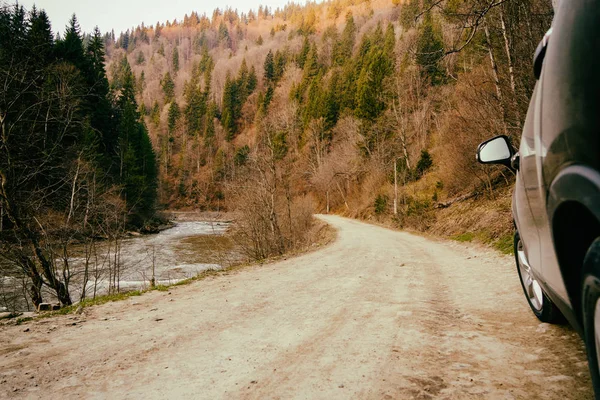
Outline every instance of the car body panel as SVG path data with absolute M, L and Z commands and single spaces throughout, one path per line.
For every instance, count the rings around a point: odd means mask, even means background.
M 600 170 L 600 58 L 600 2 L 573 1 L 561 4 L 554 21 L 539 81 L 534 89 L 520 143 L 520 167 L 513 197 L 513 214 L 531 266 L 546 291 L 573 311 L 573 307 L 556 254 L 552 221 L 556 211 L 564 201 L 572 201 L 595 208 L 599 199 L 588 191 L 578 192 L 564 182 L 559 187 L 572 192 L 559 194 L 557 186 L 553 199 L 549 198 L 550 190 L 560 172 L 573 165 L 581 165 L 593 171 Z M 577 180 L 578 169 L 561 178 Z

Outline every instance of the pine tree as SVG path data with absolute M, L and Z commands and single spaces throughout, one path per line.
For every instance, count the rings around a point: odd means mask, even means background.
M 172 62 L 174 74 L 178 74 L 176 73 L 178 72 L 180 67 L 179 62 L 179 54 L 178 49 L 175 45 L 173 52 L 172 58 Z
M 87 56 L 89 60 L 90 68 L 87 78 L 90 94 L 87 98 L 90 104 L 91 118 L 91 126 L 95 131 L 99 132 L 102 139 L 103 162 L 106 168 L 114 157 L 117 140 L 114 122 L 114 112 L 110 100 L 110 86 L 106 74 L 104 63 L 105 54 L 104 49 L 104 44 L 100 30 L 96 27 L 86 49 Z
M 387 57 L 391 60 L 395 60 L 395 44 L 396 46 L 395 32 L 393 24 L 389 23 L 386 29 L 384 43 L 384 51 Z
M 143 52 L 141 51 L 139 51 L 136 59 L 136 63 L 137 65 L 141 65 L 145 63 L 145 57 Z
M 384 81 L 386 77 L 390 75 L 393 70 L 391 62 L 381 49 L 375 48 L 369 54 L 366 64 L 363 68 L 357 82 L 356 116 L 369 121 L 373 121 L 380 116 L 386 107 Z
M 343 31 L 340 42 L 338 42 L 334 49 L 334 58 L 337 65 L 343 65 L 351 59 L 356 38 L 356 30 L 357 30 L 352 13 L 349 12 L 346 17 L 346 25 Z
M 273 81 L 275 74 L 274 56 L 271 50 L 270 49 L 265 59 L 264 65 L 264 69 L 263 78 L 265 85 L 270 85 Z
M 204 136 L 205 146 L 209 151 L 210 155 L 214 153 L 215 141 L 215 128 L 214 121 L 216 106 L 212 103 L 208 105 L 204 126 L 205 124 Z
M 170 72 L 167 71 L 161 82 L 162 87 L 165 99 L 165 103 L 169 103 L 174 100 L 175 92 L 175 84 L 171 76 Z
M 283 76 L 287 62 L 286 54 L 283 52 L 279 50 L 277 50 L 274 57 L 274 82 L 277 83 Z
M 122 90 L 117 102 L 119 117 L 118 133 L 119 137 L 119 178 L 124 187 L 124 196 L 130 210 L 129 217 L 132 224 L 140 226 L 153 214 L 157 195 L 156 191 L 157 187 L 156 181 L 157 175 L 155 157 L 146 127 L 141 120 L 135 97 L 134 77 L 128 62 L 125 68 L 125 78 Z
M 31 51 L 37 65 L 39 67 L 52 60 L 53 54 L 54 39 L 52 33 L 49 19 L 45 11 L 36 12 L 35 9 L 31 12 L 30 21 L 30 28 L 26 35 L 27 39 L 27 45 Z
M 240 67 L 238 74 L 238 80 L 237 85 L 240 92 L 240 97 L 242 100 L 242 104 L 246 99 L 250 92 L 248 86 L 249 76 L 250 78 L 250 73 L 245 58 L 244 58 Z
M 296 59 L 297 64 L 300 69 L 304 69 L 304 67 L 308 54 L 309 53 L 311 49 L 311 45 L 309 40 L 308 37 L 305 37 L 303 43 L 302 47 Z
M 239 99 L 239 92 L 236 80 L 231 78 L 230 74 L 228 72 L 224 88 L 222 109 L 221 122 L 226 132 L 226 140 L 232 140 L 237 133 L 237 120 L 241 107 Z
M 172 135 L 176 129 L 177 123 L 181 114 L 179 106 L 176 101 L 173 101 L 169 107 L 168 118 L 167 123 L 168 121 L 168 130 L 170 135 Z
M 258 82 L 256 71 L 254 66 L 252 66 L 248 79 L 247 84 L 247 88 L 249 93 L 253 93 L 257 86 Z
M 160 108 L 157 100 L 155 100 L 150 113 L 151 120 L 156 128 L 157 127 L 158 127 L 160 123 Z
M 435 28 L 432 16 L 429 11 L 425 16 L 424 20 L 419 30 L 419 36 L 417 42 L 417 48 L 416 61 L 420 68 L 421 76 L 429 80 L 432 85 L 439 85 L 444 83 L 446 78 L 445 73 L 439 63 L 444 55 L 444 47 L 441 35 Z
M 319 74 L 321 70 L 321 66 L 318 60 L 318 51 L 316 45 L 314 42 L 306 58 L 304 66 L 303 76 L 300 88 L 300 92 L 304 93 L 306 89 L 312 82 L 315 77 Z
M 325 130 L 331 130 L 336 125 L 339 118 L 341 106 L 340 99 L 340 86 L 341 76 L 339 71 L 335 70 L 330 79 L 329 85 L 324 102 L 324 110 Z
M 303 123 L 306 128 L 311 120 L 320 118 L 324 114 L 325 108 L 323 92 L 321 86 L 322 76 L 321 72 L 311 80 L 306 99 L 306 104 L 304 108 Z
M 219 26 L 218 31 L 218 41 L 228 47 L 230 46 L 230 38 L 229 31 L 227 27 L 223 21 L 222 21 Z
M 79 24 L 75 14 L 73 14 L 70 20 L 66 30 L 64 39 L 58 42 L 56 50 L 58 56 L 64 60 L 72 64 L 85 74 L 89 68 L 84 52 L 83 40 L 82 39 Z
M 204 118 L 207 110 L 206 95 L 201 89 L 199 82 L 199 78 L 196 74 L 192 79 L 185 92 L 186 102 L 185 115 L 188 132 L 193 136 L 198 136 L 202 131 Z

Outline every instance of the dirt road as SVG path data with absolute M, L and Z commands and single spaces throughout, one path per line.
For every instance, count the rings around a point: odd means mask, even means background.
M 375 399 L 442 398 L 455 399 L 486 398 L 561 399 L 592 398 L 583 345 L 574 331 L 567 327 L 543 325 L 528 311 L 511 258 L 476 246 L 432 240 L 332 216 L 322 218 L 339 230 L 337 242 L 319 251 L 277 263 L 249 268 L 189 285 L 88 309 L 83 315 L 54 318 L 18 326 L 0 328 L 0 398 L 215 399 Z

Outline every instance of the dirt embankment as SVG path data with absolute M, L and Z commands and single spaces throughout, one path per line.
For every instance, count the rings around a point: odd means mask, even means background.
M 59 317 L 0 329 L 0 398 L 188 398 L 192 399 L 267 398 L 399 398 L 521 398 L 568 399 L 593 398 L 582 342 L 570 327 L 542 324 L 531 314 L 521 291 L 511 257 L 502 256 L 477 246 L 431 240 L 329 215 L 323 218 L 339 230 L 337 242 L 319 251 L 267 265 L 249 268 L 189 285 L 88 309 L 83 315 Z

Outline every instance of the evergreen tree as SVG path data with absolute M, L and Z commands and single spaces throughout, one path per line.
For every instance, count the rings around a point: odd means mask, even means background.
M 363 68 L 357 82 L 357 87 L 356 114 L 359 118 L 372 121 L 379 117 L 386 107 L 384 82 L 385 78 L 390 75 L 393 70 L 390 61 L 381 49 L 375 48 L 369 55 L 367 63 Z
M 241 109 L 238 86 L 236 80 L 231 78 L 230 74 L 228 72 L 224 88 L 222 110 L 221 122 L 226 132 L 226 140 L 232 140 L 237 132 L 237 118 Z
M 419 179 L 433 166 L 433 162 L 432 158 L 430 154 L 427 150 L 422 150 L 421 153 L 420 158 L 415 168 L 415 179 Z
M 31 13 L 30 18 L 30 28 L 26 35 L 28 48 L 31 49 L 31 53 L 33 56 L 37 67 L 41 67 L 46 63 L 51 62 L 53 57 L 53 52 L 54 40 L 49 19 L 44 10 L 38 12 L 34 9 Z
M 169 134 L 171 134 L 172 135 L 175 130 L 181 113 L 180 110 L 179 106 L 176 101 L 173 101 L 170 106 L 169 108 L 168 117 L 168 128 Z
M 140 74 L 139 80 L 138 78 L 137 81 L 137 93 L 140 95 L 144 94 L 143 93 L 144 88 L 145 90 L 146 84 L 145 72 L 143 69 Z
M 250 93 L 248 85 L 249 81 L 250 73 L 245 58 L 244 58 L 240 67 L 238 74 L 238 80 L 237 85 L 240 92 L 240 96 L 242 103 L 245 102 L 246 98 Z
M 91 115 L 91 127 L 101 135 L 102 141 L 103 161 L 107 170 L 115 153 L 115 146 L 117 141 L 114 120 L 114 114 L 110 99 L 110 86 L 106 74 L 104 63 L 105 52 L 104 51 L 104 44 L 99 28 L 95 27 L 92 37 L 88 44 L 86 51 L 90 66 L 90 70 L 87 79 L 90 89 L 88 98 Z
M 205 124 L 204 136 L 205 146 L 209 151 L 209 153 L 213 154 L 215 145 L 215 127 L 214 122 L 216 106 L 212 103 L 208 105 L 204 126 Z
M 435 28 L 432 16 L 429 11 L 425 16 L 424 20 L 419 30 L 419 36 L 417 42 L 417 48 L 416 61 L 420 68 L 421 76 L 429 80 L 433 86 L 445 83 L 445 73 L 439 63 L 444 55 L 444 47 L 441 35 Z
M 331 76 L 326 96 L 324 102 L 324 110 L 325 130 L 331 130 L 336 125 L 339 118 L 341 106 L 340 97 L 340 85 L 341 77 L 340 73 L 337 69 Z
M 346 25 L 343 31 L 340 42 L 338 42 L 334 49 L 334 58 L 337 65 L 342 65 L 351 59 L 356 38 L 356 30 L 357 30 L 352 13 L 349 12 L 346 17 Z
M 175 84 L 171 76 L 170 72 L 167 71 L 161 82 L 165 100 L 165 103 L 169 103 L 174 100 L 175 92 Z
M 119 178 L 124 187 L 124 196 L 129 209 L 129 222 L 140 227 L 153 214 L 157 195 L 156 191 L 157 187 L 156 181 L 157 175 L 155 157 L 146 127 L 140 119 L 135 94 L 134 78 L 130 66 L 126 64 L 123 88 L 117 102 L 119 120 L 118 129 L 119 141 L 118 145 L 119 151 Z
M 316 45 L 314 42 L 306 58 L 304 66 L 303 76 L 300 88 L 300 93 L 303 94 L 308 86 L 312 83 L 313 79 L 318 75 L 321 69 L 318 59 L 318 51 Z
M 186 96 L 186 100 L 185 117 L 188 131 L 191 135 L 196 136 L 200 134 L 203 130 L 203 124 L 207 108 L 206 99 L 206 95 L 200 88 L 198 76 L 194 76 L 187 89 L 185 94 Z
M 393 24 L 389 23 L 386 29 L 384 43 L 384 51 L 386 55 L 390 60 L 394 60 L 395 58 L 394 54 L 395 50 L 396 41 L 395 36 L 395 32 Z
M 257 86 L 258 82 L 256 71 L 254 66 L 252 66 L 248 79 L 247 84 L 247 88 L 249 93 L 253 93 Z
M 306 128 L 312 119 L 317 119 L 324 115 L 325 108 L 323 92 L 321 85 L 322 78 L 322 74 L 320 73 L 311 80 L 306 99 L 306 104 L 304 108 L 303 123 Z
M 308 37 L 305 37 L 303 43 L 302 47 L 296 59 L 297 64 L 300 69 L 304 69 L 304 67 L 308 54 L 309 53 L 311 49 L 311 45 L 309 40 Z
M 128 29 L 125 33 L 121 33 L 121 36 L 119 41 L 120 43 L 120 47 L 124 49 L 127 53 L 127 51 L 129 48 L 129 44 L 130 38 L 129 31 Z
M 218 41 L 226 46 L 230 46 L 230 38 L 229 31 L 227 27 L 223 21 L 222 21 L 219 26 L 218 31 Z
M 178 74 L 176 73 L 178 72 L 180 67 L 179 62 L 179 54 L 177 46 L 175 46 L 173 52 L 172 58 L 172 62 L 174 74 Z
M 285 69 L 287 61 L 286 55 L 283 51 L 277 50 L 274 57 L 274 76 L 273 78 L 275 83 L 279 82 L 279 81 L 283 76 Z
M 137 65 L 141 65 L 145 63 L 145 57 L 143 52 L 141 51 L 139 51 L 136 59 L 136 63 Z
M 263 78 L 265 85 L 270 85 L 273 81 L 275 74 L 274 56 L 271 50 L 270 49 L 265 59 L 264 65 L 264 69 Z
M 158 103 L 159 102 L 155 100 L 150 113 L 151 120 L 156 128 L 157 127 L 158 127 L 160 123 L 160 108 Z
M 58 42 L 56 50 L 58 57 L 72 64 L 84 73 L 87 73 L 89 69 L 88 61 L 85 55 L 82 37 L 81 36 L 80 27 L 75 14 L 73 14 L 70 20 L 66 30 L 64 39 Z

